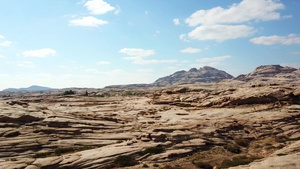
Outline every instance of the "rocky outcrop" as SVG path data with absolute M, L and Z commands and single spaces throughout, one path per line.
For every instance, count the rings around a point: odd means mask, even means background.
M 291 76 L 292 78 L 292 73 L 296 71 L 297 69 L 290 67 L 285 67 L 278 65 L 268 65 L 264 66 L 261 66 L 257 67 L 254 71 L 246 75 L 241 75 L 234 79 L 238 80 L 247 81 L 251 80 L 264 79 L 273 78 L 277 76 L 281 76 L 282 78 L 285 74 L 287 78 L 288 77 Z
M 196 108 L 207 107 L 231 107 L 243 105 L 268 104 L 282 103 L 288 104 L 299 103 L 300 97 L 300 90 L 297 86 L 291 87 L 283 87 L 279 85 L 261 83 L 253 84 L 250 87 L 249 84 L 243 85 L 237 83 L 235 87 L 230 88 L 226 88 L 226 82 L 222 83 L 222 82 L 218 84 L 225 86 L 223 88 L 219 88 L 212 91 L 203 89 L 181 88 L 172 90 L 168 89 L 158 92 L 153 95 L 152 103 L 157 104 L 174 105 L 180 107 L 192 107 Z
M 177 84 L 190 84 L 198 82 L 215 82 L 226 79 L 231 79 L 234 77 L 224 71 L 213 68 L 213 67 L 206 66 L 202 68 L 201 67 L 198 71 L 196 68 L 193 68 L 188 71 L 184 71 L 184 70 L 176 72 L 173 74 L 169 76 L 163 77 L 157 80 L 152 84 L 155 86 L 167 86 Z

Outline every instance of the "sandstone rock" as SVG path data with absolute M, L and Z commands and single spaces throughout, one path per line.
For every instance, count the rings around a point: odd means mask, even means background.
M 151 137 L 153 141 L 158 142 L 162 142 L 166 141 L 166 137 L 167 137 L 165 133 L 161 132 L 157 132 L 159 133 L 151 133 L 150 137 Z
M 10 131 L 6 132 L 1 136 L 6 137 L 16 137 L 20 135 L 21 133 L 18 131 Z
M 41 168 L 34 165 L 30 165 L 25 168 L 26 169 L 39 169 Z
M 147 158 L 146 161 L 156 161 L 158 162 L 169 161 L 176 157 L 184 156 L 192 152 L 194 150 L 188 149 L 181 149 L 177 150 L 168 150 L 164 153 L 159 154 L 155 155 L 153 155 Z
M 49 157 L 47 158 L 40 158 L 35 160 L 32 164 L 33 165 L 34 165 L 41 168 L 46 167 L 50 167 L 57 168 L 59 163 L 64 159 L 61 157 Z
M 184 141 L 181 143 L 175 145 L 174 148 L 179 148 L 177 149 L 186 148 L 194 148 L 198 149 L 202 147 L 205 147 L 206 143 L 206 141 L 202 139 L 191 139 L 193 140 Z

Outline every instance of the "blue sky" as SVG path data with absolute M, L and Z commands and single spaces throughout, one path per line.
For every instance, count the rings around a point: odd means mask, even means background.
M 194 67 L 199 68 L 207 65 L 226 71 L 235 76 L 248 73 L 261 65 L 278 64 L 300 68 L 300 0 L 212 0 L 208 1 L 192 0 L 73 0 L 0 0 L 0 90 L 11 87 L 26 87 L 32 85 L 38 85 L 56 88 L 73 87 L 94 87 L 98 88 L 114 84 L 151 83 L 160 77 L 165 76 L 180 70 L 188 70 Z

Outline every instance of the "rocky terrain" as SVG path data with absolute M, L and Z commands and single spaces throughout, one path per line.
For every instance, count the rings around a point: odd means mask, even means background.
M 224 80 L 219 82 L 172 85 L 164 87 L 139 88 L 135 89 L 79 89 L 73 94 L 62 95 L 62 91 L 33 92 L 15 93 L 5 92 L 0 100 L 0 169 L 19 169 L 84 168 L 96 169 L 103 168 L 134 168 L 189 169 L 206 168 L 265 168 L 283 168 L 296 169 L 300 168 L 300 85 L 299 70 L 270 65 L 258 68 L 252 73 L 236 79 Z M 188 72 L 196 72 L 195 69 Z

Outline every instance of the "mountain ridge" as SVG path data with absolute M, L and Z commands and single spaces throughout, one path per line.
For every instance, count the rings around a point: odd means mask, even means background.
M 53 90 L 53 88 L 41 86 L 35 85 L 31 85 L 33 86 L 30 86 L 26 88 L 9 88 L 2 90 L 4 91 L 8 91 L 12 92 L 19 91 L 40 91 Z
M 269 78 L 287 78 L 294 79 L 298 77 L 300 77 L 300 72 L 298 69 L 286 66 L 284 67 L 280 65 L 264 65 L 257 67 L 255 70 L 245 75 L 240 75 L 234 79 L 237 80 L 246 81 L 255 80 L 259 80 L 263 79 L 267 80 Z M 299 73 L 297 73 L 298 71 Z
M 233 76 L 222 70 L 217 69 L 209 66 L 206 66 L 202 67 L 197 70 L 196 68 L 192 68 L 188 71 L 184 71 L 184 70 L 176 72 L 171 75 L 160 78 L 156 80 L 153 84 L 153 85 L 158 87 L 161 86 L 167 86 L 177 84 L 191 83 L 202 82 L 215 82 L 226 79 L 231 79 L 234 77 Z
M 205 66 L 198 69 L 196 68 L 192 68 L 187 71 L 183 70 L 178 71 L 170 75 L 159 78 L 155 81 L 153 83 L 147 84 L 134 84 L 116 85 L 112 85 L 106 86 L 103 88 L 123 88 L 132 89 L 136 88 L 157 87 L 163 87 L 172 85 L 183 84 L 191 83 L 204 82 L 216 82 L 227 79 L 233 79 L 234 77 L 226 72 L 209 66 Z
M 264 65 L 256 67 L 252 72 L 246 74 L 242 74 L 236 77 L 229 74 L 225 71 L 214 68 L 209 66 L 205 66 L 198 69 L 196 68 L 192 68 L 187 71 L 185 70 L 181 70 L 173 73 L 173 74 L 159 78 L 152 83 L 144 84 L 133 84 L 117 85 L 113 85 L 105 86 L 104 88 L 112 89 L 115 88 L 120 89 L 124 88 L 131 89 L 139 88 L 156 87 L 163 87 L 172 85 L 185 84 L 189 84 L 201 82 L 203 83 L 216 82 L 228 79 L 243 81 L 262 80 L 268 80 L 273 78 L 282 79 L 287 79 L 291 80 L 296 79 L 300 79 L 300 69 L 298 69 L 286 66 L 276 65 Z M 11 88 L 2 90 L 6 92 L 31 91 L 40 91 L 55 90 L 52 88 L 35 85 L 25 88 Z
M 216 82 L 228 79 L 243 81 L 261 80 L 276 79 L 290 79 L 288 80 L 300 79 L 300 69 L 298 69 L 286 66 L 276 65 L 262 65 L 257 67 L 251 72 L 247 74 L 242 74 L 234 78 L 233 76 L 229 74 L 222 70 L 217 69 L 209 66 L 205 66 L 199 69 L 193 68 L 189 69 L 188 71 L 182 70 L 175 72 L 172 74 L 158 79 L 154 82 L 149 84 L 138 84 L 116 85 L 110 85 L 103 88 L 125 88 L 132 89 L 136 88 L 157 87 L 162 87 L 171 85 L 192 83 L 203 82 Z M 198 75 L 201 74 L 200 79 L 187 79 Z M 211 75 L 219 74 L 224 75 L 217 78 L 211 77 Z M 184 76 L 188 76 L 186 77 L 184 79 Z

